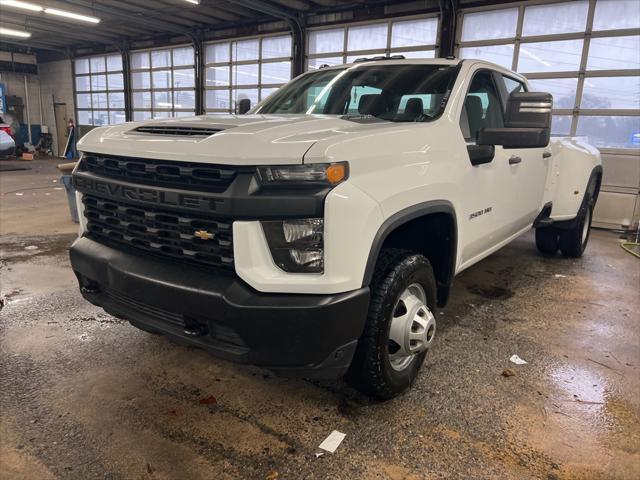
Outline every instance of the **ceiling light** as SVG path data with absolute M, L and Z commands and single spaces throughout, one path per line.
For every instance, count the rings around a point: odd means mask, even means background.
M 0 5 L 8 7 L 12 7 L 36 12 L 40 12 L 44 9 L 42 6 L 30 3 L 17 0 L 0 0 Z
M 100 18 L 95 17 L 91 16 L 83 15 L 71 12 L 65 10 L 61 10 L 53 8 L 45 8 L 44 11 L 47 14 L 49 14 L 68 18 L 76 20 L 88 22 L 92 23 L 96 23 L 96 24 L 100 22 Z
M 16 30 L 0 27 L 0 35 L 12 36 L 24 38 L 30 38 L 32 33 L 25 31 Z
M 200 0 L 184 0 L 187 2 L 195 5 L 199 5 L 200 4 Z

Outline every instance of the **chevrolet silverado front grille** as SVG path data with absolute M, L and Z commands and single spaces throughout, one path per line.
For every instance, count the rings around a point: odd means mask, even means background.
M 197 191 L 224 192 L 237 175 L 237 168 L 226 166 L 189 162 L 179 162 L 95 154 L 88 153 L 84 155 L 79 167 L 79 171 L 85 171 L 109 178 L 145 185 L 168 187 Z
M 84 214 L 87 220 L 87 235 L 95 240 L 105 244 L 133 249 L 140 252 L 159 255 L 167 258 L 190 263 L 233 270 L 232 222 L 190 212 L 150 207 L 142 207 L 85 194 L 82 199 L 84 206 Z

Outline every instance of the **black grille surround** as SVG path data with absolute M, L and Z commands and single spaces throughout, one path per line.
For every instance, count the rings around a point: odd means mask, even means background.
M 132 182 L 137 184 L 178 188 L 185 190 L 194 191 L 222 192 L 232 183 L 240 169 L 236 167 L 215 165 L 191 162 L 182 162 L 92 154 L 84 155 L 79 167 L 79 171 L 91 172 L 103 177 Z
M 182 262 L 230 270 L 234 268 L 233 255 L 232 222 L 227 219 L 218 219 L 198 213 L 136 205 L 85 194 L 82 199 L 85 217 L 87 221 L 86 236 L 106 245 L 133 250 L 147 254 L 157 255 Z M 197 231 L 203 238 L 199 237 Z

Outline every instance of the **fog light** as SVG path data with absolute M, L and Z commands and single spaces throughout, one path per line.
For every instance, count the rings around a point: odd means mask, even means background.
M 317 218 L 305 219 L 266 221 L 261 222 L 274 261 L 278 267 L 287 272 L 298 273 L 322 273 L 324 269 L 324 247 L 323 243 L 324 231 L 324 220 Z

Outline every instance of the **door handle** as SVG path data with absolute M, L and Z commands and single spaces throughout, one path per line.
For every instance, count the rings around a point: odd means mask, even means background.
M 542 157 L 545 158 L 550 158 L 552 155 L 552 153 L 548 151 L 544 151 L 546 152 L 543 152 Z
M 518 164 L 522 162 L 522 158 L 514 155 L 509 158 L 509 164 L 511 165 Z

